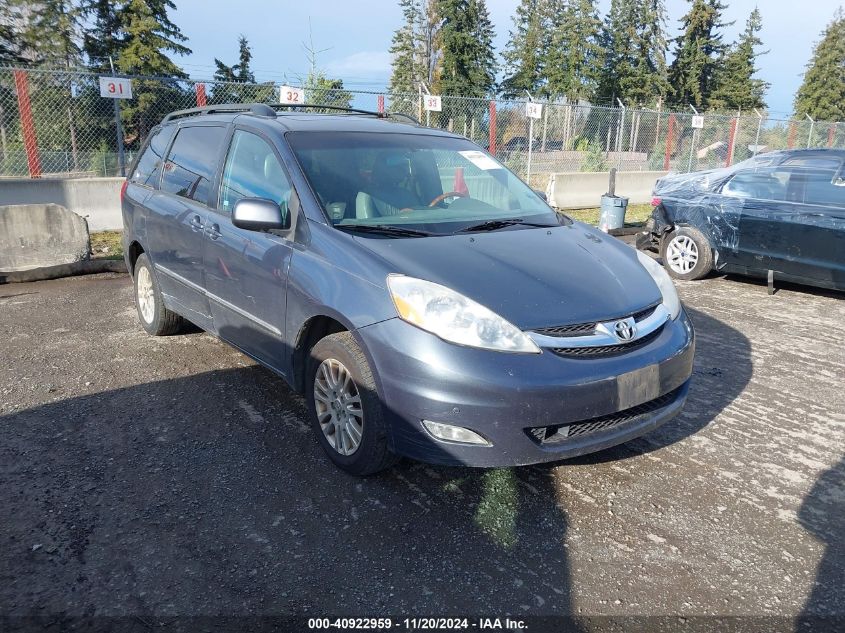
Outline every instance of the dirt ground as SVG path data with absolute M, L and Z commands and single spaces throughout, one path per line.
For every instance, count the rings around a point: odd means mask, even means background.
M 201 332 L 165 338 L 149 338 L 137 324 L 127 275 L 102 275 L 0 287 L 0 616 L 41 615 L 53 623 L 69 616 L 134 616 L 143 631 L 158 617 L 193 615 L 515 615 L 725 615 L 750 616 L 845 615 L 845 301 L 842 296 L 792 286 L 768 297 L 764 285 L 736 278 L 678 284 L 698 332 L 695 383 L 682 417 L 628 445 L 558 465 L 489 471 L 435 467 L 404 461 L 383 475 L 361 480 L 332 469 L 305 422 L 303 401 L 274 376 L 224 344 Z

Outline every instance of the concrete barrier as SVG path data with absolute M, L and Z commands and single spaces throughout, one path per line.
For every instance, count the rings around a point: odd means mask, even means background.
M 82 217 L 86 218 L 91 231 L 123 229 L 119 195 L 124 178 L 51 179 L 26 179 L 0 179 L 0 205 L 57 204 Z
M 601 195 L 608 191 L 609 172 L 584 173 L 580 172 L 559 172 L 550 174 L 546 192 L 550 206 L 560 209 L 573 209 L 599 207 Z M 631 204 L 650 203 L 653 188 L 657 179 L 667 174 L 668 172 L 659 171 L 623 172 L 616 173 L 616 195 L 628 197 Z
M 71 264 L 89 259 L 90 241 L 86 220 L 56 204 L 33 204 L 0 206 L 0 271 L 5 273 Z

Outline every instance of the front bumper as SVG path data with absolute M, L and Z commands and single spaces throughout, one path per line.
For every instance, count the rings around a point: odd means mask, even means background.
M 452 345 L 399 319 L 391 319 L 358 330 L 369 353 L 390 428 L 391 448 L 399 454 L 430 463 L 488 467 L 504 467 L 555 461 L 597 451 L 635 438 L 670 420 L 682 410 L 689 387 L 694 351 L 694 332 L 684 311 L 675 321 L 668 322 L 657 337 L 647 345 L 620 356 L 590 359 L 561 357 L 544 348 L 542 354 L 507 354 Z M 486 438 L 492 446 L 450 443 L 434 439 L 422 426 L 422 419 L 469 428 Z M 551 429 L 593 421 L 595 430 L 550 443 L 538 440 L 531 430 L 546 426 Z M 608 419 L 620 411 L 632 414 L 609 425 Z

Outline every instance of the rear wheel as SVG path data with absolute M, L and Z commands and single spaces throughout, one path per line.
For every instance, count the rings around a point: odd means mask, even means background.
M 308 383 L 306 389 L 312 426 L 322 447 L 334 464 L 348 473 L 361 476 L 375 473 L 392 465 L 397 460 L 388 448 L 387 430 L 383 409 L 367 359 L 350 332 L 339 332 L 321 339 L 311 351 L 308 366 Z
M 135 263 L 134 276 L 135 302 L 140 323 L 147 333 L 157 336 L 176 334 L 184 325 L 184 320 L 177 314 L 167 309 L 164 305 L 161 293 L 150 262 L 146 254 L 141 254 Z
M 661 242 L 661 255 L 665 268 L 672 277 L 683 280 L 697 280 L 703 278 L 713 270 L 713 252 L 706 237 L 699 230 L 689 227 L 679 227 L 665 235 Z

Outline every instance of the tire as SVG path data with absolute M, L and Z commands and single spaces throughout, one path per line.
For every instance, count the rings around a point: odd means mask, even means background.
M 679 227 L 663 235 L 661 241 L 660 254 L 664 267 L 672 278 L 683 280 L 695 280 L 702 279 L 713 270 L 713 252 L 708 240 L 701 232 L 694 228 L 688 227 Z
M 159 286 L 152 266 L 146 254 L 141 254 L 136 262 L 134 269 L 134 285 L 136 309 L 140 323 L 146 332 L 151 335 L 158 336 L 172 335 L 179 332 L 184 324 L 183 318 L 165 307 Z
M 324 337 L 312 348 L 307 366 L 306 395 L 311 423 L 319 442 L 332 462 L 347 473 L 358 476 L 372 475 L 391 466 L 397 459 L 388 449 L 388 435 L 383 406 L 378 396 L 371 369 L 364 354 L 350 332 L 340 332 Z M 344 382 L 341 371 L 345 371 L 351 382 L 345 389 L 337 388 L 337 384 Z M 337 381 L 332 391 L 332 378 Z

